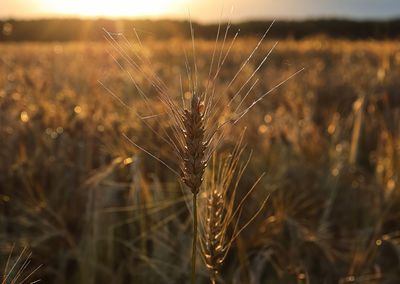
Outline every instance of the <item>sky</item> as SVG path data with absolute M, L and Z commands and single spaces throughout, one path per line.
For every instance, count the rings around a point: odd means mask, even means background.
M 0 18 L 4 19 L 11 18 L 19 18 L 64 17 L 76 16 L 83 17 L 94 17 L 101 16 L 112 17 L 169 18 L 188 19 L 189 15 L 194 20 L 205 22 L 214 22 L 219 20 L 222 11 L 223 17 L 230 17 L 234 21 L 239 21 L 253 19 L 296 19 L 330 17 L 366 19 L 382 19 L 400 17 L 400 0 L 238 0 L 234 1 L 230 0 L 103 0 L 0 0 Z

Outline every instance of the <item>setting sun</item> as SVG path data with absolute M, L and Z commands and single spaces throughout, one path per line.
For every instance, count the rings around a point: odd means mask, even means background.
M 396 17 L 399 13 L 398 0 L 383 0 L 379 1 L 371 0 L 364 0 L 363 5 L 359 5 L 359 0 L 345 0 L 329 1 L 305 0 L 305 3 L 294 0 L 273 1 L 269 0 L 250 0 L 246 1 L 224 0 L 215 1 L 211 0 L 134 0 L 127 1 L 121 0 L 108 1 L 100 0 L 13 0 L 0 0 L 0 18 L 29 18 L 77 16 L 82 17 L 119 17 L 152 18 L 162 18 L 187 19 L 190 11 L 190 15 L 193 20 L 204 22 L 219 21 L 222 9 L 227 15 L 234 6 L 234 11 L 231 15 L 233 21 L 240 21 L 252 19 L 275 18 L 301 19 L 307 17 L 332 17 L 379 18 Z
M 48 1 L 50 6 L 52 6 L 53 10 L 61 14 L 73 14 L 85 16 L 109 16 L 113 17 L 122 16 L 156 16 L 162 14 L 166 14 L 171 11 L 171 8 L 174 7 L 174 1 L 153 0 L 139 1 L 126 1 L 122 0 L 104 1 L 91 1 L 72 0 L 68 1 Z

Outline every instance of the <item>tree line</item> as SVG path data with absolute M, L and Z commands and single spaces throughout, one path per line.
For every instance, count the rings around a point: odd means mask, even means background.
M 74 18 L 66 19 L 57 18 L 53 19 L 23 20 L 0 20 L 0 41 L 80 41 L 85 40 L 94 41 L 103 40 L 104 34 L 103 28 L 111 32 L 122 33 L 128 36 L 135 36 L 134 29 L 142 39 L 149 37 L 160 39 L 169 39 L 174 37 L 185 38 L 190 38 L 190 30 L 188 21 L 166 20 L 141 20 L 119 19 L 80 19 Z M 293 21 L 276 21 L 268 36 L 270 38 L 282 39 L 287 38 L 299 39 L 322 35 L 335 38 L 354 39 L 400 39 L 400 19 L 396 19 L 375 21 L 371 20 L 360 21 L 336 19 Z M 239 29 L 245 36 L 259 36 L 265 32 L 272 21 L 251 21 L 232 24 L 229 30 L 228 37 L 232 37 Z M 205 24 L 193 23 L 196 38 L 214 39 L 218 28 L 218 24 Z M 227 24 L 223 22 L 221 29 L 225 28 Z

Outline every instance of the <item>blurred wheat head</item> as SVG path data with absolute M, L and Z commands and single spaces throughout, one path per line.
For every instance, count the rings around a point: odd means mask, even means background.
M 213 155 L 212 167 L 207 176 L 205 189 L 203 193 L 200 214 L 201 234 L 200 241 L 203 259 L 209 271 L 212 283 L 216 282 L 219 270 L 228 254 L 231 246 L 234 241 L 239 235 L 256 217 L 260 213 L 268 198 L 265 198 L 257 212 L 253 214 L 245 224 L 239 227 L 243 205 L 261 179 L 261 176 L 247 192 L 244 196 L 238 198 L 237 193 L 238 186 L 250 159 L 250 157 L 245 163 L 241 163 L 241 157 L 245 148 L 242 144 L 244 131 L 231 154 L 225 155 L 221 155 L 217 161 L 216 154 Z

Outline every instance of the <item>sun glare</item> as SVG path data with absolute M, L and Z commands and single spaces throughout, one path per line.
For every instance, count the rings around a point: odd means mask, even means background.
M 131 1 L 121 0 L 115 0 L 107 1 L 105 0 L 93 1 L 71 0 L 65 1 L 51 1 L 54 10 L 61 14 L 70 14 L 86 16 L 106 16 L 117 17 L 122 16 L 126 17 L 135 16 L 151 16 L 164 15 L 169 13 L 176 2 L 172 1 L 158 0 L 135 0 Z

